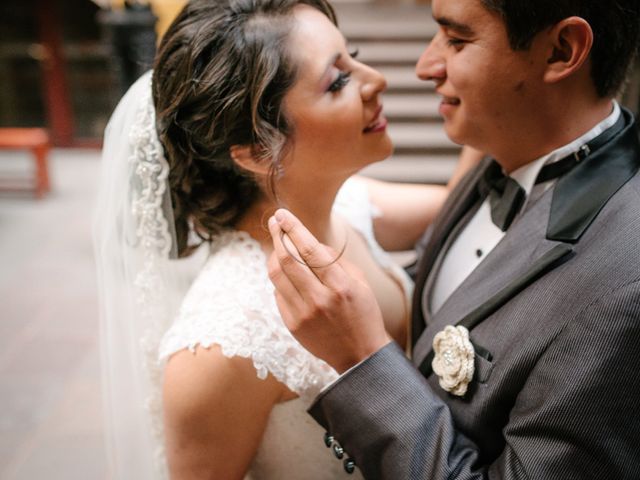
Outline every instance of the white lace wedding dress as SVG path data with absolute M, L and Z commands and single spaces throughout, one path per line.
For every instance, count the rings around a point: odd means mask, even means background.
M 332 449 L 326 447 L 323 441 L 324 432 L 306 412 L 307 407 L 322 388 L 337 378 L 337 373 L 323 361 L 310 354 L 295 340 L 283 324 L 276 305 L 273 286 L 268 277 L 265 256 L 258 243 L 245 232 L 228 230 L 212 244 L 210 256 L 185 297 L 176 321 L 163 338 L 160 348 L 160 358 L 165 359 L 175 352 L 186 348 L 193 349 L 198 345 L 207 347 L 217 343 L 227 357 L 239 356 L 252 359 L 258 378 L 266 378 L 268 372 L 300 397 L 277 405 L 270 415 L 262 441 L 246 478 L 253 480 L 318 480 L 344 478 L 362 478 L 357 469 L 351 476 L 345 472 L 342 461 L 336 459 Z M 408 305 L 411 286 L 407 276 L 378 245 L 373 237 L 372 220 L 374 210 L 369 203 L 365 185 L 357 180 L 348 180 L 339 193 L 333 211 L 340 214 L 365 238 L 373 256 L 383 268 L 400 281 L 404 288 Z

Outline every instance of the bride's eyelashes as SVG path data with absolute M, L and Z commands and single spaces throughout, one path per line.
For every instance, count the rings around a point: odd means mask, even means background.
M 351 76 L 351 72 L 347 72 L 339 71 L 337 76 L 335 80 L 330 84 L 327 90 L 333 93 L 338 92 L 348 84 Z M 356 59 L 359 53 L 359 48 L 355 48 L 349 51 L 349 55 L 352 59 Z
M 339 91 L 346 86 L 349 82 L 351 76 L 351 72 L 344 72 L 340 71 L 337 76 L 335 80 L 328 86 L 328 91 L 334 93 Z

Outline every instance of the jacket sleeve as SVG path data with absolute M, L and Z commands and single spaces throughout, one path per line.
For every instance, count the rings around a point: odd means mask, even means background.
M 476 446 L 456 430 L 448 408 L 432 391 L 424 378 L 407 359 L 398 345 L 392 342 L 377 352 L 341 378 L 332 388 L 323 392 L 309 410 L 311 414 L 342 446 L 354 459 L 366 479 L 446 479 L 455 471 L 459 478 L 483 478 L 483 470 L 472 469 L 478 458 Z
M 417 369 L 407 360 L 397 345 L 389 344 L 344 376 L 330 389 L 317 398 L 309 412 L 349 453 L 367 479 L 563 479 L 640 479 L 640 416 L 635 412 L 640 396 L 640 377 L 637 373 L 637 359 L 640 354 L 640 284 L 636 281 L 592 302 L 570 320 L 545 351 L 521 386 L 515 402 L 510 408 L 508 424 L 500 427 L 506 441 L 499 457 L 485 463 L 477 445 L 459 431 L 446 404 L 436 395 Z

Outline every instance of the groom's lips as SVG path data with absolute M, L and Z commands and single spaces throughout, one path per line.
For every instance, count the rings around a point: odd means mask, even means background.
M 451 110 L 456 107 L 460 105 L 460 99 L 455 97 L 451 97 L 443 95 L 441 95 L 442 99 L 440 104 L 439 109 L 440 114 L 444 115 Z
M 442 99 L 442 103 L 454 105 L 458 105 L 460 104 L 460 100 L 456 98 L 452 97 L 443 97 Z

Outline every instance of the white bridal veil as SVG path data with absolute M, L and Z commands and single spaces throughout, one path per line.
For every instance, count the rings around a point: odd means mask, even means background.
M 170 196 L 167 185 L 168 166 L 157 136 L 151 90 L 151 72 L 147 72 L 130 89 L 117 106 L 105 131 L 98 195 L 93 227 L 95 255 L 97 264 L 100 313 L 100 341 L 103 379 L 103 393 L 109 469 L 109 478 L 145 480 L 167 478 L 162 438 L 161 387 L 162 366 L 158 363 L 158 347 L 162 336 L 169 326 L 201 260 L 194 258 L 175 261 L 175 236 Z

